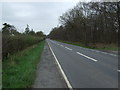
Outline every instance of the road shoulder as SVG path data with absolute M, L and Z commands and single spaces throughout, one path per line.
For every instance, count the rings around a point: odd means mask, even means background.
M 67 88 L 67 86 L 57 65 L 55 62 L 55 60 L 51 52 L 47 43 L 46 41 L 45 45 L 44 50 L 42 54 L 42 56 L 39 63 L 38 64 L 37 68 L 36 77 L 35 81 L 33 85 L 33 88 Z

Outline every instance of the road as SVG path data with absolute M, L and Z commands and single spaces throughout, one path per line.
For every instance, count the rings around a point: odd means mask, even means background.
M 120 70 L 118 70 L 118 56 L 116 55 L 103 52 L 95 50 L 84 48 L 78 46 L 62 43 L 60 42 L 47 39 L 47 41 L 49 45 L 53 51 L 64 72 L 68 79 L 70 84 L 71 84 L 72 88 L 118 88 L 118 74 Z

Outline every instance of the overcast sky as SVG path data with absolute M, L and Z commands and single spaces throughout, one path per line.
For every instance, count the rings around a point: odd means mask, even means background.
M 42 31 L 46 34 L 50 34 L 49 33 L 53 27 L 57 26 L 59 23 L 58 19 L 59 17 L 60 16 L 69 9 L 74 7 L 78 1 L 74 2 L 28 2 L 30 3 L 26 2 L 21 2 L 23 3 L 18 2 L 14 3 L 16 2 L 7 2 L 2 3 L 2 22 L 5 23 L 5 22 L 15 26 L 18 30 L 18 31 L 23 32 L 27 24 L 29 24 L 30 28 L 32 28 L 36 31 Z

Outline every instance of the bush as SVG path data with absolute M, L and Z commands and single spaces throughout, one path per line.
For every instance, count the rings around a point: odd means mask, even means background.
M 43 38 L 28 35 L 22 35 L 12 36 L 4 35 L 3 33 L 2 38 L 2 54 L 3 60 L 6 56 L 7 57 L 12 54 L 22 50 L 25 49 L 25 48 L 37 43 L 41 41 L 42 39 Z

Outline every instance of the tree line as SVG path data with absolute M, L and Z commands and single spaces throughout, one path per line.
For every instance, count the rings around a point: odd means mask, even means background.
M 17 30 L 15 26 L 14 25 L 10 25 L 10 24 L 5 23 L 3 24 L 2 33 L 4 35 L 9 35 L 13 36 L 18 35 L 30 35 L 34 36 L 45 37 L 46 35 L 41 31 L 35 32 L 32 28 L 31 31 L 28 24 L 27 23 L 27 27 L 26 27 L 24 32 L 22 33 L 21 33 L 18 31 Z
M 38 31 L 38 32 L 33 31 L 33 29 L 30 30 L 29 25 L 26 26 L 28 27 L 26 27 L 24 32 L 22 33 L 18 32 L 16 28 L 15 27 L 15 26 L 5 23 L 3 24 L 2 33 L 2 58 L 5 59 L 3 58 L 8 58 L 9 56 L 22 50 L 28 47 L 38 43 L 43 40 L 44 40 L 46 36 L 42 31 Z
M 59 17 L 59 21 L 61 25 L 57 27 L 53 28 L 48 37 L 52 39 L 62 40 L 66 41 L 79 42 L 84 44 L 87 46 L 90 44 L 103 43 L 105 44 L 118 43 L 118 39 L 120 27 L 120 3 L 118 2 L 91 2 L 87 3 L 79 2 L 74 8 L 70 9 L 61 16 Z

